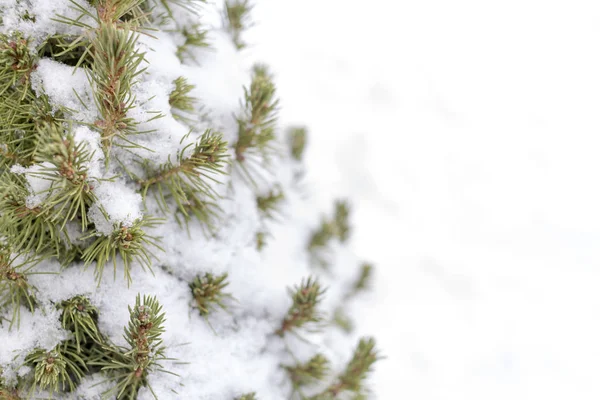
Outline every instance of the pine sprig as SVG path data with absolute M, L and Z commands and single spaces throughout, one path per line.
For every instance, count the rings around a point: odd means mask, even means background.
M 135 46 L 138 34 L 127 29 L 120 29 L 112 24 L 101 24 L 91 44 L 91 49 L 93 60 L 92 68 L 88 74 L 94 88 L 95 101 L 101 115 L 94 125 L 101 131 L 102 144 L 107 155 L 116 137 L 131 145 L 135 146 L 127 136 L 137 133 L 137 122 L 127 114 L 135 105 L 135 97 L 132 93 L 132 87 L 136 82 L 137 77 L 146 70 L 140 67 L 144 59 L 144 54 L 138 51 Z
M 363 262 L 360 267 L 360 273 L 353 285 L 350 293 L 345 297 L 349 297 L 360 292 L 366 291 L 370 290 L 372 286 L 373 276 L 373 272 L 374 268 L 372 264 L 367 262 Z
M 16 324 L 19 328 L 20 320 L 21 307 L 24 307 L 32 313 L 36 305 L 36 301 L 34 293 L 35 288 L 28 282 L 28 276 L 35 273 L 32 269 L 37 264 L 36 260 L 28 259 L 12 254 L 8 246 L 2 245 L 0 248 L 0 310 L 7 307 L 12 309 L 12 315 L 9 326 L 9 330 Z
M 351 230 L 349 223 L 350 206 L 348 202 L 343 200 L 337 200 L 335 203 L 335 208 L 334 221 L 335 233 L 340 242 L 344 243 L 348 240 Z
M 347 202 L 343 200 L 337 200 L 334 205 L 335 209 L 333 218 L 322 217 L 320 225 L 311 235 L 307 244 L 307 248 L 314 262 L 324 268 L 328 267 L 327 253 L 329 244 L 332 240 L 336 239 L 343 243 L 347 241 L 351 231 L 349 223 L 349 206 Z
M 354 329 L 354 324 L 352 320 L 344 311 L 342 307 L 338 307 L 334 312 L 332 322 L 343 331 L 347 333 L 351 333 Z
M 178 152 L 176 162 L 169 161 L 159 167 L 158 171 L 149 171 L 149 177 L 138 181 L 142 189 L 142 195 L 144 199 L 151 188 L 164 214 L 169 210 L 168 200 L 171 199 L 177 204 L 178 210 L 186 219 L 193 214 L 210 227 L 212 218 L 216 214 L 209 201 L 218 199 L 218 195 L 210 185 L 211 182 L 218 182 L 215 176 L 225 173 L 225 167 L 228 161 L 227 144 L 220 133 L 214 133 L 207 129 L 200 139 L 194 144 L 190 144 Z
M 253 7 L 250 3 L 250 0 L 226 0 L 223 14 L 223 18 L 225 29 L 231 36 L 233 42 L 239 51 L 248 45 L 242 40 L 242 34 L 251 26 L 250 19 L 250 13 Z
M 360 293 L 365 292 L 371 289 L 373 278 L 373 271 L 374 267 L 371 263 L 365 262 L 360 265 L 359 275 L 353 283 L 349 290 L 343 295 L 343 303 L 335 310 L 332 321 L 336 325 L 348 334 L 354 330 L 354 323 L 343 309 L 344 305 L 349 300 L 359 295 Z
M 97 20 L 106 24 L 116 24 L 125 21 L 130 24 L 138 24 L 146 17 L 142 5 L 148 0 L 91 0 L 92 5 L 96 7 L 97 13 Z
M 323 320 L 323 316 L 318 309 L 318 305 L 322 300 L 325 290 L 321 286 L 316 278 L 311 277 L 302 280 L 301 284 L 288 291 L 292 299 L 292 304 L 288 310 L 282 322 L 280 327 L 275 333 L 282 337 L 286 332 L 290 332 L 303 327 L 308 324 L 318 324 Z
M 257 196 L 256 199 L 257 207 L 258 209 L 264 217 L 271 219 L 275 218 L 278 214 L 278 209 L 281 203 L 285 197 L 283 192 L 280 187 L 276 187 L 269 191 L 269 193 L 263 196 Z
M 251 392 L 253 393 L 248 393 L 238 397 L 237 396 L 235 400 L 258 400 L 258 397 L 257 397 L 255 392 Z
M 135 306 L 129 308 L 130 318 L 128 325 L 125 329 L 124 337 L 128 344 L 127 348 L 120 348 L 107 349 L 112 353 L 112 357 L 100 362 L 92 363 L 102 367 L 102 371 L 110 374 L 110 379 L 116 381 L 116 385 L 103 395 L 108 396 L 115 396 L 119 399 L 136 399 L 140 387 L 147 387 L 156 397 L 149 383 L 148 376 L 151 371 L 169 372 L 164 370 L 160 363 L 167 359 L 165 354 L 166 348 L 163 344 L 161 337 L 165 330 L 163 325 L 166 319 L 162 307 L 156 298 L 144 295 L 142 299 L 138 293 L 136 299 Z
M 123 224 L 116 226 L 114 231 L 108 236 L 101 235 L 94 229 L 80 240 L 96 237 L 93 243 L 83 251 L 82 257 L 86 267 L 95 262 L 95 275 L 99 284 L 106 264 L 112 261 L 114 269 L 114 277 L 116 280 L 117 260 L 117 255 L 120 255 L 124 268 L 124 275 L 127 282 L 131 284 L 131 272 L 132 262 L 137 261 L 144 268 L 151 269 L 151 254 L 150 247 L 163 251 L 158 242 L 159 238 L 147 234 L 144 229 L 156 227 L 161 221 L 161 219 L 146 216 L 133 222 L 130 226 Z
M 37 388 L 49 391 L 51 395 L 55 392 L 62 391 L 72 391 L 84 375 L 86 368 L 85 362 L 79 355 L 77 351 L 66 342 L 58 345 L 50 351 L 39 349 L 32 352 L 25 357 L 25 364 L 32 367 L 34 371 L 33 383 L 30 390 L 30 395 L 35 392 Z
M 11 89 L 21 92 L 21 100 L 22 100 L 29 86 L 30 74 L 35 68 L 35 59 L 30 50 L 29 40 L 23 37 L 22 33 L 16 33 L 13 35 L 0 34 L 0 95 L 5 95 L 6 92 Z
M 187 120 L 181 116 L 181 112 L 186 113 L 191 113 L 195 111 L 195 104 L 198 99 L 190 95 L 190 93 L 195 87 L 195 85 L 189 84 L 186 78 L 182 77 L 178 77 L 174 82 L 176 88 L 169 94 L 169 103 L 171 107 L 174 118 L 182 120 Z
M 81 222 L 81 230 L 84 231 L 88 225 L 87 210 L 96 199 L 93 190 L 96 181 L 88 176 L 88 167 L 92 156 L 85 143 L 76 143 L 74 138 L 70 133 L 63 137 L 62 130 L 57 125 L 45 124 L 38 133 L 41 150 L 37 154 L 36 159 L 41 167 L 30 175 L 50 182 L 50 187 L 44 192 L 37 193 L 46 195 L 40 215 L 47 215 L 50 222 L 57 223 L 62 231 L 67 222 L 78 218 Z
M 181 32 L 185 39 L 184 43 L 177 47 L 176 54 L 180 61 L 183 63 L 189 59 L 195 62 L 198 62 L 194 54 L 194 50 L 196 49 L 209 47 L 208 38 L 208 31 L 200 24 L 195 24 L 188 27 L 184 27 Z
M 31 88 L 30 75 L 35 70 L 37 59 L 30 48 L 29 40 L 24 38 L 22 34 L 16 33 L 12 35 L 0 35 L 0 95 L 2 99 L 0 103 L 0 168 L 16 164 L 27 165 L 32 162 L 32 156 L 37 146 L 35 139 L 36 127 L 39 121 L 47 120 L 51 113 L 51 109 L 45 96 L 36 97 Z
M 267 240 L 268 232 L 260 231 L 258 231 L 255 236 L 256 246 L 257 250 L 260 251 L 266 246 L 267 242 Z
M 295 390 L 304 385 L 313 384 L 324 379 L 329 372 L 330 366 L 329 360 L 322 354 L 318 353 L 305 363 L 300 363 L 290 366 L 284 366 L 284 367 L 290 379 Z
M 275 138 L 276 113 L 279 101 L 275 96 L 276 92 L 272 77 L 265 65 L 255 65 L 252 72 L 252 80 L 249 88 L 244 88 L 244 99 L 242 105 L 243 109 L 241 114 L 237 116 L 238 130 L 238 139 L 234 146 L 235 153 L 237 161 L 242 162 L 246 160 L 247 153 L 252 152 L 257 152 L 265 157 L 273 148 L 273 142 Z
M 364 381 L 366 380 L 368 373 L 372 371 L 372 367 L 374 363 L 382 358 L 375 348 L 375 340 L 372 338 L 361 338 L 355 350 L 351 359 L 344 370 L 338 377 L 334 383 L 321 393 L 311 397 L 310 400 L 327 400 L 338 399 L 341 395 L 349 392 L 359 396 L 363 396 L 364 386 Z
M 306 145 L 307 139 L 307 131 L 305 127 L 293 127 L 288 130 L 288 141 L 291 155 L 296 161 L 301 161 L 303 157 Z
M 227 307 L 224 301 L 232 298 L 231 294 L 225 292 L 224 289 L 229 285 L 227 272 L 216 276 L 210 273 L 206 273 L 202 276 L 196 276 L 192 282 L 189 285 L 195 304 L 195 308 L 197 308 L 201 316 L 206 316 L 218 307 L 226 311 Z
M 61 302 L 57 307 L 62 310 L 61 320 L 62 328 L 72 332 L 76 348 L 78 354 L 81 354 L 82 346 L 91 342 L 102 343 L 102 338 L 97 325 L 98 315 L 98 309 L 92 305 L 89 299 L 83 296 L 75 296 L 67 300 Z
M 0 232 L 6 239 L 8 245 L 16 252 L 29 252 L 33 251 L 37 254 L 48 253 L 56 255 L 60 253 L 62 248 L 60 228 L 52 221 L 48 215 L 41 215 L 44 207 L 38 206 L 28 207 L 28 198 L 30 194 L 24 176 L 7 171 L 0 178 L 0 188 L 4 188 L 0 195 Z

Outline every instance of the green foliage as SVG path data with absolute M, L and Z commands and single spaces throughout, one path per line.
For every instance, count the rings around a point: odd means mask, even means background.
M 301 284 L 288 291 L 292 299 L 292 304 L 288 310 L 282 322 L 280 327 L 275 333 L 282 337 L 286 332 L 291 332 L 304 327 L 308 324 L 319 324 L 323 319 L 323 315 L 318 311 L 318 306 L 325 292 L 321 287 L 317 279 L 311 277 L 302 280 Z
M 19 327 L 21 307 L 24 307 L 33 312 L 36 302 L 34 292 L 34 288 L 28 281 L 28 276 L 35 273 L 32 269 L 36 264 L 35 260 L 28 259 L 12 254 L 9 247 L 5 245 L 0 245 L 0 310 L 7 307 L 12 308 L 12 316 L 9 327 L 11 329 L 16 322 Z
M 249 88 L 244 88 L 244 99 L 242 103 L 243 111 L 237 116 L 238 132 L 238 139 L 234 146 L 236 160 L 242 163 L 247 159 L 248 155 L 262 154 L 265 158 L 273 149 L 273 144 L 275 137 L 276 116 L 278 104 L 278 100 L 275 96 L 276 92 L 272 77 L 266 67 L 262 65 L 255 65 L 252 72 L 252 80 Z
M 6 95 L 7 91 L 14 91 L 21 94 L 21 101 L 26 94 L 28 88 L 30 76 L 35 67 L 35 58 L 31 53 L 29 47 L 30 45 L 28 39 L 24 38 L 19 32 L 12 35 L 0 34 L 0 95 Z
M 7 171 L 0 176 L 0 185 L 3 189 L 0 193 L 0 232 L 6 239 L 8 244 L 17 252 L 25 252 L 34 251 L 38 254 L 49 252 L 54 255 L 58 255 L 65 250 L 60 238 L 69 240 L 65 227 L 66 223 L 78 219 L 83 232 L 88 227 L 87 210 L 95 198 L 92 191 L 95 180 L 88 177 L 88 164 L 92 156 L 83 143 L 76 144 L 71 134 L 63 135 L 63 129 L 54 124 L 44 122 L 39 124 L 36 135 L 37 149 L 35 153 L 36 169 L 24 170 L 20 167 L 12 172 Z M 35 193 L 30 193 L 29 185 L 26 179 L 33 179 L 40 182 L 46 182 L 47 188 Z M 41 197 L 41 202 L 32 203 L 28 200 L 31 194 Z
M 98 309 L 92 305 L 89 299 L 83 296 L 77 296 L 61 302 L 57 307 L 62 310 L 61 323 L 64 329 L 72 332 L 78 355 L 82 351 L 81 347 L 86 344 L 95 342 L 100 343 L 103 341 L 97 325 L 98 315 Z
M 250 25 L 250 13 L 253 6 L 250 4 L 250 0 L 226 0 L 223 18 L 226 31 L 230 34 L 234 45 L 240 50 L 246 47 L 246 43 L 242 40 L 242 35 L 246 29 L 247 30 Z
M 38 122 L 48 119 L 51 109 L 45 97 L 36 97 L 31 88 L 30 81 L 30 74 L 36 67 L 36 57 L 32 52 L 30 42 L 19 33 L 11 35 L 0 34 L 0 172 L 3 168 L 16 164 L 27 165 L 32 162 L 32 156 L 37 146 L 35 139 Z
M 93 57 L 93 64 L 88 76 L 93 85 L 96 104 L 101 114 L 95 124 L 101 133 L 103 146 L 107 155 L 116 136 L 127 144 L 136 146 L 127 136 L 137 133 L 137 122 L 127 113 L 135 107 L 135 99 L 131 90 L 138 76 L 144 72 L 146 68 L 139 68 L 145 56 L 136 49 L 137 34 L 127 29 L 120 29 L 112 24 L 101 24 L 91 44 L 91 53 Z
M 116 24 L 124 20 L 130 24 L 139 23 L 145 17 L 142 4 L 148 0 L 89 0 L 92 6 L 96 7 L 97 13 L 97 20 L 107 24 Z
M 141 298 L 139 293 L 136 298 L 135 306 L 129 308 L 130 320 L 125 330 L 125 338 L 128 344 L 128 348 L 118 347 L 104 348 L 111 355 L 105 360 L 92 363 L 101 367 L 103 371 L 109 374 L 111 380 L 116 381 L 116 385 L 106 392 L 105 396 L 115 396 L 119 399 L 136 399 L 140 387 L 147 387 L 154 394 L 148 379 L 149 373 L 153 371 L 166 372 L 160 363 L 167 359 L 165 353 L 166 349 L 162 341 L 161 336 L 164 331 L 165 315 L 162 311 L 162 307 L 155 297 L 145 296 Z
M 256 196 L 257 207 L 263 216 L 267 218 L 272 219 L 278 214 L 278 208 L 280 204 L 285 198 L 283 191 L 278 187 L 270 190 L 268 194 L 264 196 Z
M 330 219 L 322 216 L 320 226 L 311 235 L 307 245 L 307 249 L 311 255 L 313 261 L 322 267 L 328 267 L 327 252 L 329 243 L 334 239 L 338 239 L 342 243 L 346 242 L 350 234 L 349 217 L 349 206 L 347 202 L 342 200 L 335 201 L 335 208 L 334 217 Z
M 227 144 L 220 133 L 214 133 L 210 130 L 206 130 L 200 139 L 194 144 L 189 144 L 179 151 L 175 163 L 170 160 L 159 167 L 157 171 L 152 171 L 147 167 L 149 177 L 138 181 L 142 188 L 142 194 L 144 199 L 151 188 L 161 209 L 165 214 L 169 209 L 168 199 L 172 199 L 176 204 L 179 212 L 186 220 L 195 215 L 199 221 L 211 227 L 212 221 L 216 216 L 215 207 L 211 205 L 211 201 L 218 199 L 218 195 L 210 185 L 211 182 L 218 183 L 216 175 L 224 174 L 228 159 Z
M 36 158 L 41 168 L 35 172 L 28 173 L 34 177 L 49 181 L 50 187 L 43 193 L 47 196 L 40 211 L 39 216 L 48 216 L 48 220 L 59 225 L 62 231 L 66 223 L 77 218 L 81 219 L 81 228 L 83 232 L 88 227 L 87 209 L 95 199 L 92 190 L 97 181 L 88 177 L 88 165 L 92 156 L 84 142 L 76 144 L 73 136 L 69 133 L 64 137 L 60 128 L 52 124 L 45 124 L 39 131 L 39 141 L 41 149 Z
M 338 307 L 334 312 L 332 322 L 338 327 L 342 330 L 347 333 L 351 333 L 354 329 L 354 323 L 341 307 Z
M 343 309 L 344 305 L 351 299 L 363 292 L 370 290 L 372 285 L 374 266 L 370 263 L 365 262 L 360 265 L 359 274 L 355 281 L 353 282 L 351 287 L 344 295 L 342 303 L 335 311 L 334 313 L 332 322 L 342 330 L 348 333 L 352 332 L 354 329 L 354 324 L 352 320 Z
M 109 262 L 113 261 L 115 279 L 116 279 L 117 261 L 117 255 L 120 255 L 124 268 L 124 276 L 129 284 L 131 281 L 131 263 L 135 260 L 139 262 L 143 268 L 147 268 L 151 269 L 151 252 L 148 248 L 152 248 L 162 250 L 158 243 L 158 238 L 147 234 L 143 228 L 151 228 L 159 225 L 160 219 L 145 216 L 133 222 L 131 226 L 121 224 L 114 227 L 114 231 L 109 235 L 105 236 L 95 230 L 95 229 L 80 239 L 97 238 L 83 251 L 82 258 L 87 268 L 94 260 L 96 263 L 95 274 L 99 284 L 102 277 L 105 265 Z
M 76 37 L 68 35 L 57 34 L 47 37 L 44 41 L 38 48 L 38 54 L 40 58 L 50 58 L 54 60 L 73 67 L 77 66 L 89 68 L 93 62 L 89 48 L 90 43 L 88 38 L 80 37 Z
M 307 138 L 307 131 L 305 127 L 293 127 L 288 130 L 288 140 L 290 148 L 290 152 L 293 158 L 298 161 L 301 161 L 305 150 Z
M 360 272 L 359 276 L 353 285 L 352 289 L 351 294 L 355 294 L 364 291 L 370 290 L 372 286 L 373 275 L 373 271 L 374 267 L 371 263 L 363 262 L 360 267 Z M 350 298 L 350 295 L 345 296 Z
M 171 105 L 173 117 L 177 119 L 186 121 L 187 119 L 182 116 L 181 112 L 186 113 L 191 113 L 195 111 L 195 103 L 198 102 L 196 98 L 190 95 L 190 92 L 196 87 L 193 85 L 188 83 L 186 78 L 182 77 L 178 77 L 174 82 L 176 88 L 170 93 L 169 100 L 169 104 Z
M 257 398 L 255 391 L 251 393 L 245 394 L 241 396 L 236 398 L 235 400 L 258 400 L 258 396 Z
M 224 289 L 230 284 L 227 280 L 228 274 L 226 273 L 216 276 L 210 273 L 206 273 L 202 276 L 196 276 L 192 282 L 189 285 L 195 304 L 201 316 L 206 316 L 218 307 L 224 310 L 228 309 L 224 301 L 232 298 L 231 294 L 224 292 Z
M 147 195 L 153 196 L 162 214 L 187 225 L 196 218 L 209 232 L 218 224 L 220 195 L 215 188 L 229 166 L 228 144 L 221 134 L 210 130 L 197 131 L 198 99 L 192 96 L 195 87 L 183 77 L 176 78 L 169 100 L 173 117 L 190 127 L 190 134 L 182 139 L 176 158 L 158 166 L 137 154 L 135 174 L 110 152 L 114 146 L 122 148 L 113 152 L 118 156 L 140 146 L 134 138 L 144 133 L 137 118 L 135 90 L 146 70 L 145 56 L 137 42 L 140 36 L 165 23 L 179 31 L 184 42 L 175 50 L 182 64 L 194 60 L 199 48 L 208 47 L 205 26 L 175 20 L 174 6 L 196 13 L 201 0 L 71 0 L 72 16 L 57 15 L 54 20 L 81 30 L 79 35 L 55 33 L 45 37 L 28 38 L 18 32 L 0 35 L 0 312 L 10 328 L 19 324 L 21 311 L 44 312 L 44 304 L 35 302 L 37 292 L 30 275 L 43 273 L 33 268 L 41 261 L 56 257 L 66 268 L 75 260 L 93 268 L 99 285 L 106 265 L 112 263 L 116 279 L 117 264 L 122 264 L 126 281 L 131 284 L 133 263 L 151 269 L 153 252 L 160 249 L 159 238 L 151 235 L 160 220 L 148 214 L 139 220 L 116 223 L 107 235 L 87 214 L 93 205 L 108 219 L 93 191 L 100 181 L 114 178 L 90 176 L 96 157 L 85 143 L 75 141 L 72 126 L 87 126 L 99 132 L 107 171 L 126 172 L 129 186 L 135 185 L 147 205 Z M 71 336 L 51 349 L 37 349 L 24 356 L 24 366 L 30 368 L 28 375 L 21 374 L 16 388 L 8 387 L 0 375 L 0 399 L 16 400 L 27 390 L 30 398 L 42 391 L 63 395 L 74 390 L 85 374 L 101 372 L 111 384 L 102 397 L 134 400 L 143 386 L 154 394 L 149 377 L 155 372 L 165 372 L 166 350 L 161 338 L 166 317 L 156 297 L 138 295 L 125 330 L 126 347 L 117 346 L 98 328 L 99 310 L 84 293 L 53 304 L 60 312 L 60 324 Z M 276 150 L 278 101 L 273 77 L 265 66 L 256 64 L 235 117 L 237 136 L 230 145 L 236 164 L 250 181 L 255 163 L 267 163 Z M 324 384 L 331 365 L 321 353 L 304 362 L 283 366 L 295 390 L 305 398 L 299 388 L 316 384 L 325 389 L 312 399 L 329 400 L 351 395 L 356 400 L 365 397 L 364 380 L 378 356 L 371 338 L 360 342 L 350 362 L 329 387 Z M 49 58 L 75 68 L 85 69 L 98 113 L 92 125 L 73 120 L 73 111 L 52 103 L 48 96 L 31 86 L 31 75 L 41 58 Z M 317 279 L 311 276 L 289 290 L 292 304 L 275 332 L 278 336 L 324 327 L 320 305 L 325 292 Z M 205 318 L 235 299 L 228 291 L 228 274 L 216 275 L 205 272 L 188 283 L 197 312 Z M 319 260 L 332 241 L 347 242 L 350 232 L 348 203 L 338 200 L 333 217 L 325 218 L 309 239 L 306 249 Z M 250 0 L 227 0 L 223 14 L 225 28 L 238 50 L 246 46 L 242 36 L 250 24 Z M 262 250 L 269 235 L 264 222 L 279 216 L 280 206 L 285 197 L 281 188 L 277 186 L 255 199 L 263 223 L 256 234 L 256 247 Z M 306 144 L 306 128 L 292 127 L 287 136 L 291 158 L 301 162 Z M 344 301 L 371 287 L 372 267 L 365 262 Z M 333 317 L 339 325 L 352 324 L 340 306 Z M 246 393 L 235 400 L 257 400 L 256 393 Z M 20 18 L 35 23 L 36 17 L 24 11 Z M 72 226 L 79 228 L 83 235 L 75 242 Z M 188 145 L 191 133 L 201 136 Z M 88 108 L 77 92 L 72 95 Z M 162 115 L 150 113 L 150 121 Z
M 268 234 L 267 232 L 260 231 L 256 233 L 256 247 L 258 251 L 262 251 L 262 250 L 265 246 L 267 242 L 266 243 L 266 238 Z
M 25 364 L 33 368 L 34 372 L 33 383 L 30 390 L 30 394 L 35 392 L 37 388 L 48 391 L 52 394 L 59 391 L 72 391 L 83 376 L 86 368 L 84 360 L 78 354 L 78 352 L 67 343 L 60 344 L 50 351 L 39 349 L 34 351 L 26 356 L 25 360 Z
M 335 201 L 335 209 L 334 222 L 335 234 L 341 243 L 345 243 L 348 239 L 350 234 L 349 217 L 350 210 L 349 205 L 346 201 L 342 200 Z
M 201 24 L 194 24 L 193 26 L 182 28 L 182 33 L 185 38 L 184 44 L 177 46 L 176 55 L 182 63 L 189 59 L 195 62 L 197 62 L 194 52 L 195 49 L 209 47 L 209 44 L 207 40 L 207 31 L 203 28 Z
M 322 354 L 318 353 L 305 363 L 297 363 L 294 365 L 284 367 L 288 374 L 294 388 L 296 389 L 305 385 L 313 384 L 324 379 L 329 372 L 330 364 L 329 360 Z
M 26 203 L 29 193 L 26 180 L 23 176 L 6 171 L 0 178 L 1 193 L 0 198 L 0 234 L 5 237 L 8 245 L 17 253 L 35 251 L 36 255 L 49 251 L 56 254 L 61 248 L 58 226 L 50 221 L 48 216 L 40 216 L 43 207 L 37 206 L 29 208 Z
M 329 400 L 341 398 L 340 396 L 346 394 L 351 393 L 355 396 L 364 396 L 364 382 L 369 372 L 371 372 L 373 364 L 381 358 L 378 352 L 375 348 L 375 340 L 372 338 L 361 338 L 352 356 L 345 369 L 337 378 L 335 382 L 322 392 L 314 396 L 310 397 L 310 400 Z

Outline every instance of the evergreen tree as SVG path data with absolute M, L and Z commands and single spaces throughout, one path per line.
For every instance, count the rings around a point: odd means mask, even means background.
M 0 399 L 51 398 L 80 399 L 104 398 L 131 399 L 356 399 L 368 396 L 366 377 L 380 356 L 372 338 L 357 338 L 352 329 L 353 299 L 369 289 L 374 267 L 356 260 L 349 246 L 351 208 L 346 200 L 335 201 L 332 217 L 319 217 L 297 182 L 302 176 L 307 130 L 296 126 L 282 133 L 277 117 L 279 102 L 273 73 L 262 63 L 245 70 L 240 52 L 249 52 L 243 34 L 251 25 L 252 4 L 247 0 L 228 0 L 218 9 L 199 0 L 7 0 L 0 3 L 0 323 Z M 232 102 L 231 87 L 239 87 Z

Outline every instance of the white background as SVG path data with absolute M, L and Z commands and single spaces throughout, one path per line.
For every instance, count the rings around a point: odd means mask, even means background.
M 597 1 L 478 0 L 370 0 L 258 0 L 252 18 L 258 23 L 248 36 L 251 56 L 269 63 L 275 71 L 282 103 L 281 120 L 309 125 L 311 134 L 307 160 L 312 176 L 318 176 L 324 207 L 332 195 L 347 195 L 354 199 L 357 252 L 378 263 L 377 303 L 361 320 L 363 331 L 376 334 L 387 359 L 379 364 L 372 383 L 378 399 L 597 399 L 600 394 L 600 156 L 600 12 Z

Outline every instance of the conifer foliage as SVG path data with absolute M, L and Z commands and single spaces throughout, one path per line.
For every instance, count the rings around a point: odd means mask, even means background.
M 281 130 L 278 119 L 279 101 L 274 73 L 264 64 L 255 64 L 237 84 L 239 97 L 231 101 L 231 79 L 245 74 L 226 75 L 233 65 L 242 65 L 241 53 L 250 51 L 243 35 L 251 25 L 251 0 L 226 0 L 216 6 L 200 0 L 7 0 L 0 3 L 0 399 L 52 398 L 77 399 L 302 399 L 323 400 L 368 397 L 367 377 L 380 355 L 373 338 L 356 338 L 348 328 L 354 300 L 372 287 L 373 265 L 349 265 L 351 232 L 349 201 L 335 201 L 333 214 L 315 225 L 296 211 L 315 211 L 296 181 L 303 175 L 308 132 L 303 126 Z M 340 371 L 332 361 L 340 351 L 327 346 L 334 341 L 349 352 L 358 339 L 358 344 Z M 275 255 L 295 243 L 283 259 Z M 324 302 L 334 284 L 333 301 Z M 292 282 L 281 276 L 305 276 Z M 281 240 L 286 235 L 298 240 Z

